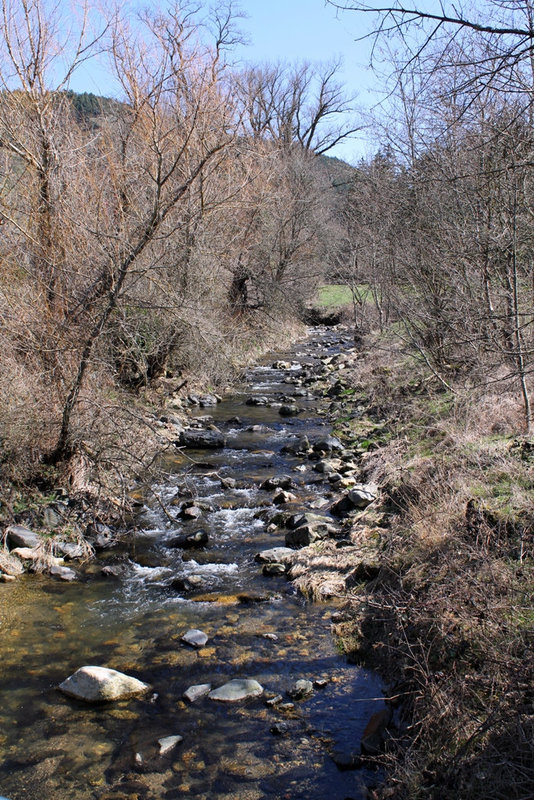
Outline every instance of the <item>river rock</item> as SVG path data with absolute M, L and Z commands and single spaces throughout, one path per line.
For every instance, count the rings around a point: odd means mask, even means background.
M 23 561 L 30 562 L 30 569 L 33 570 L 40 569 L 49 571 L 53 567 L 63 565 L 64 561 L 63 558 L 57 558 L 47 553 L 45 553 L 41 547 L 32 548 L 24 547 L 16 547 L 10 553 Z
M 342 771 L 355 770 L 360 768 L 362 764 L 362 760 L 360 754 L 352 750 L 341 747 L 339 747 L 332 752 L 332 759 L 338 768 L 338 769 Z
M 278 722 L 271 726 L 270 731 L 273 735 L 280 736 L 284 735 L 288 733 L 289 727 L 286 722 Z
M 290 476 L 274 476 L 267 479 L 260 484 L 260 490 L 267 491 L 272 491 L 276 489 L 280 489 L 287 490 L 296 488 L 296 485 Z
M 292 368 L 292 364 L 289 362 L 282 360 L 277 360 L 272 364 L 272 368 L 278 370 L 289 370 Z
M 198 403 L 201 407 L 205 407 L 216 406 L 220 399 L 217 398 L 217 396 L 210 394 L 203 394 L 198 399 Z
M 7 543 L 10 550 L 18 547 L 27 548 L 34 548 L 39 546 L 43 540 L 38 534 L 23 526 L 17 525 L 11 525 L 6 529 L 5 533 L 7 536 Z
M 317 514 L 309 512 L 302 512 L 288 516 L 286 523 L 286 527 L 291 530 L 295 530 L 303 526 L 310 526 L 314 527 L 324 525 L 333 533 L 337 532 L 337 528 L 334 524 L 331 518 L 321 514 Z
M 0 572 L 1 572 L 9 576 L 16 576 L 21 574 L 25 571 L 21 560 L 12 554 L 5 550 L 0 550 Z
M 271 562 L 263 565 L 262 570 L 262 574 L 269 577 L 278 576 L 284 575 L 289 569 L 289 565 L 287 564 L 276 562 Z
M 204 547 L 208 544 L 209 539 L 207 531 L 200 529 L 198 531 L 174 538 L 167 542 L 166 541 L 166 546 L 172 548 L 177 548 L 188 549 Z
M 205 646 L 208 640 L 208 636 L 203 631 L 196 629 L 190 629 L 181 637 L 181 641 L 197 649 L 199 649 Z
M 53 543 L 55 551 L 60 553 L 65 558 L 71 560 L 80 559 L 87 555 L 87 550 L 81 545 L 74 542 L 69 542 L 57 541 Z
M 93 522 L 88 525 L 85 532 L 85 537 L 87 540 L 96 551 L 102 551 L 116 546 L 117 542 L 117 535 L 106 525 L 99 522 Z
M 314 691 L 313 684 L 311 681 L 305 679 L 301 679 L 296 681 L 293 685 L 288 691 L 288 695 L 294 700 L 301 700 L 306 698 L 312 695 Z
M 273 504 L 278 505 L 283 505 L 287 503 L 295 502 L 297 499 L 296 495 L 292 493 L 282 489 L 276 493 L 276 494 L 273 498 Z
M 226 447 L 226 437 L 219 431 L 186 429 L 180 433 L 179 439 L 177 441 L 177 445 L 195 449 L 217 449 Z
M 339 459 L 322 459 L 315 463 L 313 467 L 314 471 L 328 476 L 336 472 L 338 472 L 341 466 L 341 463 Z
M 143 694 L 149 691 L 151 687 L 147 684 L 137 679 L 115 670 L 97 666 L 83 666 L 57 687 L 66 695 L 89 702 L 107 702 Z
M 105 577 L 118 578 L 122 576 L 126 571 L 125 565 L 121 564 L 115 564 L 111 565 L 106 565 L 100 570 L 100 574 Z
M 198 506 L 191 502 L 187 502 L 180 508 L 179 515 L 181 519 L 188 520 L 195 520 L 199 519 L 202 515 L 202 509 Z
M 310 444 L 307 435 L 299 439 L 289 443 L 285 445 L 281 448 L 281 453 L 287 453 L 295 455 L 305 455 L 309 452 L 310 448 Z
M 364 509 L 378 498 L 378 487 L 374 484 L 356 484 L 353 488 L 334 503 L 331 508 L 331 512 L 336 516 L 341 517 L 345 517 L 356 511 Z
M 177 745 L 183 741 L 183 737 L 179 735 L 171 735 L 158 739 L 159 751 L 159 755 L 162 756 L 166 755 L 174 749 Z
M 279 409 L 279 415 L 288 417 L 295 416 L 301 413 L 301 408 L 295 404 L 282 404 Z
M 207 683 L 207 684 L 194 685 L 190 687 L 184 692 L 183 696 L 188 702 L 193 703 L 204 697 L 209 694 L 212 688 L 211 684 Z
M 223 702 L 236 702 L 253 697 L 258 697 L 262 695 L 264 691 L 263 687 L 254 679 L 233 679 L 219 688 L 210 692 L 208 696 L 211 700 Z
M 293 549 L 286 547 L 276 547 L 257 553 L 254 557 L 254 561 L 265 564 L 274 563 L 280 563 L 289 565 L 295 557 L 295 552 Z
M 287 531 L 285 537 L 285 543 L 287 547 L 298 548 L 306 546 L 316 541 L 324 539 L 337 533 L 337 529 L 333 526 L 329 524 L 321 522 L 302 525 L 295 529 Z
M 276 695 L 268 698 L 265 702 L 266 706 L 273 708 L 283 702 L 283 697 L 280 693 Z
M 270 402 L 268 398 L 264 396 L 252 396 L 247 399 L 245 404 L 249 406 L 269 406 Z
M 75 571 L 67 567 L 59 565 L 52 565 L 49 569 L 49 574 L 60 579 L 64 581 L 69 582 L 76 580 L 78 576 Z
M 340 440 L 334 436 L 330 435 L 313 443 L 312 448 L 315 452 L 319 453 L 342 452 L 344 449 L 344 447 Z

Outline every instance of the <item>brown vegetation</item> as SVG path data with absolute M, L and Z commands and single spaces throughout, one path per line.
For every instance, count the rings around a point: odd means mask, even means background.
M 385 516 L 373 532 L 380 535 L 380 573 L 375 579 L 352 589 L 352 598 L 336 630 L 352 659 L 375 665 L 389 682 L 391 694 L 402 700 L 384 758 L 389 777 L 384 797 L 407 798 L 529 798 L 534 785 L 532 681 L 534 677 L 532 595 L 534 554 L 533 473 L 530 441 L 514 434 L 521 414 L 520 401 L 513 391 L 491 395 L 486 388 L 461 398 L 446 389 L 427 367 L 408 360 L 406 349 L 390 346 L 385 350 L 383 336 L 366 341 L 371 350 L 362 355 L 357 372 L 345 384 L 356 389 L 345 397 L 345 414 L 337 423 L 346 439 L 368 450 L 361 460 L 365 478 L 381 484 Z M 366 415 L 351 412 L 364 404 Z
M 248 77 L 236 72 L 227 56 L 239 38 L 230 3 L 222 3 L 209 12 L 199 4 L 179 3 L 164 11 L 143 12 L 133 24 L 116 12 L 105 19 L 87 4 L 65 24 L 66 8 L 40 1 L 3 0 L 0 29 L 0 208 L 3 238 L 0 250 L 0 316 L 2 380 L 0 407 L 3 423 L 1 459 L 4 480 L 54 482 L 56 468 L 80 487 L 106 479 L 118 488 L 154 456 L 143 427 L 149 418 L 138 399 L 144 393 L 152 397 L 160 379 L 221 384 L 284 329 L 295 330 L 304 306 L 328 267 L 327 243 L 336 195 L 316 156 L 350 133 L 351 125 L 329 118 L 349 108 L 336 79 L 338 66 L 249 70 Z M 120 98 L 84 105 L 68 89 L 71 76 L 83 61 L 105 57 L 121 90 Z M 277 114 L 278 126 L 253 127 L 254 110 L 268 100 L 271 120 Z M 268 84 L 258 80 L 260 74 L 271 75 Z M 294 129 L 293 119 L 299 119 L 304 128 Z

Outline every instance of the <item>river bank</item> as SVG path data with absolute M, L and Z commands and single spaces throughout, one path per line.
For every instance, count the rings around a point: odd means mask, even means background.
M 534 793 L 534 676 L 532 594 L 534 574 L 534 467 L 531 437 L 516 433 L 522 428 L 519 392 L 514 384 L 446 385 L 397 340 L 387 335 L 368 336 L 349 374 L 339 373 L 338 400 L 330 410 L 336 435 L 359 454 L 360 479 L 379 485 L 382 517 L 378 533 L 377 575 L 369 582 L 351 588 L 335 629 L 346 652 L 354 662 L 374 667 L 391 682 L 391 690 L 401 704 L 397 727 L 391 727 L 382 762 L 389 778 L 373 798 L 454 800 L 533 797 Z

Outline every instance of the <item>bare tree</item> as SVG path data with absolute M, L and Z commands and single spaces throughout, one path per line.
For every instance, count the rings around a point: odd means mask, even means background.
M 158 282 L 162 271 L 162 243 L 184 226 L 183 206 L 193 186 L 207 182 L 214 171 L 220 168 L 233 137 L 234 112 L 228 90 L 218 78 L 225 65 L 221 62 L 220 37 L 210 48 L 197 35 L 194 8 L 182 6 L 170 10 L 167 15 L 145 16 L 142 21 L 148 35 L 142 41 L 127 30 L 124 23 L 116 25 L 113 34 L 111 52 L 117 75 L 121 79 L 127 101 L 122 122 L 123 129 L 116 147 L 120 158 L 100 202 L 101 210 L 96 237 L 102 263 L 100 285 L 103 290 L 99 303 L 93 306 L 92 322 L 80 351 L 77 368 L 64 403 L 61 429 L 50 460 L 57 461 L 68 456 L 73 446 L 71 434 L 72 419 L 95 344 L 105 331 L 122 299 L 131 296 L 135 285 Z
M 297 144 L 304 150 L 318 155 L 326 153 L 342 141 L 354 135 L 362 127 L 354 122 L 353 98 L 348 97 L 339 79 L 340 61 L 334 61 L 325 65 L 297 64 L 290 67 L 282 64 L 250 67 L 243 72 L 239 84 L 239 96 L 242 107 L 245 130 L 256 139 L 269 139 L 288 148 Z

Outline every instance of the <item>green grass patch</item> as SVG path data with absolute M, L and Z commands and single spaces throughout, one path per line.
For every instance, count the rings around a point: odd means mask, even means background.
M 320 306 L 327 307 L 336 307 L 348 305 L 352 305 L 352 293 L 349 286 L 340 284 L 330 284 L 319 288 L 318 292 L 317 301 Z

